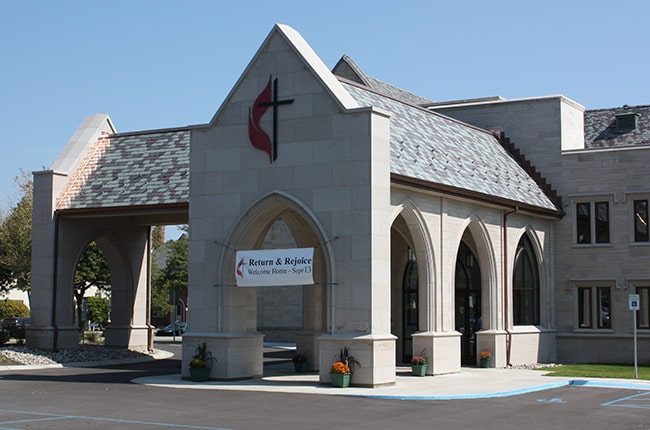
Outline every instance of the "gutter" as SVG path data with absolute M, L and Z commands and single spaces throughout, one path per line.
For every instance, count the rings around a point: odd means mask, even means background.
M 509 309 L 508 292 L 508 263 L 507 240 L 507 221 L 508 215 L 519 211 L 519 207 L 514 207 L 514 208 L 503 213 L 502 222 L 502 243 L 503 265 L 502 281 L 503 293 L 503 301 L 504 329 L 506 333 L 506 366 L 511 367 L 511 357 L 512 335 L 509 329 L 509 322 L 508 313 Z
M 502 207 L 524 211 L 539 215 L 561 219 L 565 215 L 562 211 L 555 209 L 549 209 L 501 197 L 494 196 L 453 186 L 437 183 L 393 173 L 390 176 L 391 183 L 422 189 L 438 193 L 481 202 Z

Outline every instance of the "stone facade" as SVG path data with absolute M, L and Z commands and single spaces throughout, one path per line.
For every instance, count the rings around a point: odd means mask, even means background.
M 149 225 L 189 222 L 188 329 L 183 342 L 183 376 L 197 345 L 205 342 L 216 359 L 210 375 L 215 380 L 263 376 L 263 340 L 295 340 L 299 351 L 309 351 L 309 367 L 319 372 L 320 382 L 329 383 L 329 368 L 345 346 L 359 363 L 351 382 L 358 386 L 393 385 L 396 365 L 421 352 L 428 358 L 430 376 L 460 371 L 461 363 L 478 364 L 478 351 L 490 351 L 494 367 L 561 360 L 625 361 L 631 324 L 623 302 L 634 286 L 650 284 L 647 246 L 631 242 L 630 211 L 632 198 L 650 196 L 645 179 L 646 149 L 599 150 L 585 149 L 583 107 L 562 96 L 509 101 L 501 99 L 437 104 L 367 76 L 346 56 L 335 66 L 344 76 L 330 72 L 296 31 L 278 24 L 269 34 L 209 124 L 116 135 L 107 115 L 91 117 L 76 133 L 53 170 L 35 173 L 33 279 L 34 323 L 27 342 L 40 347 L 73 346 L 76 333 L 71 326 L 71 270 L 87 242 L 95 239 L 108 257 L 112 273 L 115 323 L 109 329 L 110 344 L 140 348 L 150 346 L 151 328 L 148 321 Z M 235 250 L 314 247 L 314 285 L 298 287 L 237 288 L 234 275 Z M 576 287 L 586 285 L 612 288 L 611 330 L 576 330 Z M 278 79 L 277 98 L 294 102 L 277 107 L 277 123 L 267 113 L 259 125 L 268 134 L 277 125 L 277 160 L 251 145 L 251 108 L 271 77 Z M 514 325 L 515 267 L 522 242 L 527 242 L 538 288 L 535 296 L 538 318 L 533 325 Z M 575 245 L 575 202 L 606 201 L 610 203 L 610 244 Z M 517 146 L 510 148 L 486 129 L 499 129 Z M 641 359 L 650 354 L 647 332 L 642 334 Z M 562 206 L 548 183 L 563 197 Z M 515 150 L 534 163 L 536 171 Z
M 647 198 L 649 194 L 647 165 L 650 161 L 650 150 L 647 146 L 595 149 L 586 147 L 584 139 L 584 109 L 576 103 L 561 96 L 509 101 L 504 100 L 446 107 L 438 106 L 435 110 L 483 128 L 502 130 L 563 197 L 563 209 L 567 215 L 553 225 L 553 253 L 556 262 L 553 269 L 554 318 L 550 320 L 556 331 L 558 360 L 566 362 L 630 362 L 632 355 L 632 314 L 627 308 L 627 297 L 638 286 L 650 285 L 649 247 L 644 244 L 634 243 L 632 199 Z M 579 329 L 577 325 L 577 290 L 579 286 L 603 286 L 611 288 L 611 329 Z M 576 202 L 609 201 L 609 244 L 578 245 L 576 241 Z M 650 333 L 640 330 L 639 360 L 650 361 Z

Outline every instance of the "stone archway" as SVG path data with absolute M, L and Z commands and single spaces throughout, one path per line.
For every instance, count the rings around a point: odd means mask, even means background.
M 454 299 L 454 317 L 456 331 L 460 330 L 459 323 L 462 319 L 458 314 L 461 310 L 474 313 L 474 317 L 465 318 L 461 342 L 465 341 L 468 345 L 461 345 L 460 349 L 465 352 L 458 358 L 466 364 L 478 364 L 478 353 L 483 350 L 489 350 L 493 355 L 492 366 L 505 354 L 505 344 L 506 334 L 503 329 L 500 314 L 501 301 L 499 291 L 496 257 L 490 236 L 484 223 L 479 216 L 475 215 L 467 220 L 458 243 L 456 254 L 453 286 L 456 293 Z M 477 266 L 473 268 L 468 267 L 468 262 L 459 260 L 463 258 L 476 259 Z M 467 272 L 473 272 L 476 279 L 471 279 Z M 462 298 L 466 299 L 465 304 L 456 302 Z M 472 348 L 474 352 L 468 355 L 468 348 Z M 459 278 L 461 274 L 466 274 L 466 278 Z M 473 284 L 462 285 L 465 281 Z M 461 290 L 467 290 L 465 294 L 461 294 Z M 471 309 L 473 305 L 479 307 Z
M 428 374 L 446 373 L 446 365 L 443 358 L 444 354 L 440 348 L 435 348 L 442 338 L 447 339 L 447 335 L 440 333 L 440 311 L 437 307 L 440 302 L 440 291 L 436 289 L 435 274 L 435 262 L 431 238 L 425 222 L 421 214 L 413 203 L 409 201 L 396 210 L 391 227 L 391 332 L 398 338 L 396 346 L 396 361 L 400 363 L 408 360 L 411 355 L 424 353 L 430 362 Z
M 277 191 L 265 196 L 254 203 L 239 217 L 222 248 L 218 259 L 217 274 L 218 278 L 216 300 L 216 334 L 208 336 L 196 332 L 201 323 L 194 314 L 190 314 L 190 332 L 185 335 L 183 360 L 191 356 L 192 343 L 206 341 L 217 360 L 211 374 L 212 378 L 229 379 L 261 376 L 263 372 L 262 361 L 262 345 L 263 335 L 257 331 L 257 296 L 255 288 L 236 288 L 234 274 L 235 250 L 260 249 L 270 227 L 279 219 L 283 221 L 292 233 L 297 247 L 314 247 L 314 286 L 303 287 L 303 327 L 296 337 L 297 349 L 310 351 L 310 368 L 317 369 L 320 355 L 318 338 L 322 333 L 330 332 L 333 319 L 334 274 L 331 241 L 315 215 L 297 199 L 288 194 Z

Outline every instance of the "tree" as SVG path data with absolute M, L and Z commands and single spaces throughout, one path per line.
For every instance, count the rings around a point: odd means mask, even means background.
M 100 290 L 107 290 L 110 286 L 110 272 L 108 264 L 97 244 L 95 242 L 91 242 L 79 260 L 77 264 L 74 281 L 74 295 L 77 307 L 77 318 L 80 330 L 83 326 L 82 315 L 82 309 L 83 299 L 88 289 L 92 287 L 96 287 Z M 89 320 L 94 321 L 88 314 Z
M 155 249 L 159 248 L 161 246 L 165 243 L 165 226 L 161 225 L 156 225 L 158 226 L 153 226 L 152 231 L 152 248 Z
M 171 292 L 179 293 L 187 289 L 188 283 L 188 239 L 187 234 L 184 234 L 176 240 L 168 240 L 165 245 L 168 249 L 165 268 L 160 269 L 156 263 L 155 258 L 152 262 L 152 314 L 160 316 L 167 315 L 172 308 L 169 302 Z
M 88 315 L 88 319 L 92 321 L 99 322 L 104 325 L 108 322 L 108 318 L 110 309 L 110 299 L 102 297 L 87 297 Z
M 16 206 L 11 209 L 0 225 L 0 290 L 7 291 L 13 288 L 17 288 L 24 291 L 29 291 L 31 286 L 31 244 L 32 216 L 32 183 L 25 171 L 15 178 L 16 184 L 23 194 Z

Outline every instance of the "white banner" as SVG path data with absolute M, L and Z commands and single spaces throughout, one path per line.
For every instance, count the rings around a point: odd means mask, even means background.
M 256 250 L 237 251 L 235 263 L 235 279 L 238 287 L 286 286 L 291 285 L 313 285 L 313 260 L 314 248 L 294 248 L 290 249 Z

